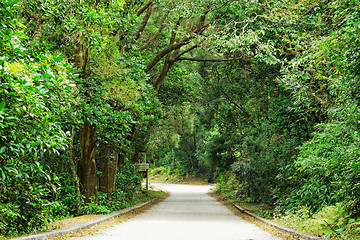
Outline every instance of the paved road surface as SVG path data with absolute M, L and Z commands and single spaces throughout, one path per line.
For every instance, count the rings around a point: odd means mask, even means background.
M 165 200 L 144 213 L 139 215 L 128 221 L 114 226 L 103 231 L 98 235 L 79 238 L 69 238 L 72 240 L 134 240 L 280 240 L 276 237 L 252 224 L 247 222 L 234 214 L 223 205 L 207 194 L 210 188 L 209 186 L 203 186 L 163 184 L 152 184 L 172 194 Z

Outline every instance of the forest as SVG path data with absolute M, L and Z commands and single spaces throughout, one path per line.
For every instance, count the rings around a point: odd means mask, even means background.
M 338 206 L 345 214 L 340 231 L 353 231 L 360 234 L 360 86 L 360 2 L 356 0 L 91 0 L 1 0 L 0 8 L 0 236 L 13 236 L 41 230 L 48 223 L 61 218 L 97 212 L 106 213 L 129 206 L 139 194 L 147 194 L 140 190 L 141 178 L 137 171 L 137 164 L 145 158 L 153 166 L 165 166 L 185 174 L 205 177 L 210 182 L 224 184 L 230 176 L 237 180 L 232 194 L 250 201 L 268 203 L 281 211 L 306 208 L 309 214 L 314 214 L 329 206 Z

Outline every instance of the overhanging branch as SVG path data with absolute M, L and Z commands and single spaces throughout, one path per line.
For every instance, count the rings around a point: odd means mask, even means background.
M 139 16 L 146 10 L 148 9 L 146 8 L 150 8 L 149 7 L 154 1 L 155 0 L 151 0 L 149 1 L 144 5 L 137 11 L 137 16 Z
M 211 59 L 195 58 L 185 57 L 181 57 L 176 60 L 181 61 L 189 61 L 206 62 L 223 62 L 236 60 L 238 60 L 233 58 L 227 59 L 221 58 L 215 59 Z
M 241 106 L 232 100 L 226 92 L 222 90 L 222 93 L 228 101 L 232 104 L 237 108 L 241 110 L 246 116 L 250 125 L 254 127 L 256 127 L 250 114 Z

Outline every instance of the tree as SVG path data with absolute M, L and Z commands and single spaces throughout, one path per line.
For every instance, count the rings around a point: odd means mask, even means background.
M 78 72 L 77 86 L 83 102 L 79 102 L 76 107 L 81 115 L 81 125 L 76 126 L 79 137 L 72 140 L 79 139 L 80 149 L 80 155 L 78 173 L 82 192 L 85 196 L 88 203 L 96 194 L 98 186 L 97 165 L 101 166 L 100 184 L 103 191 L 111 193 L 115 179 L 115 173 L 119 164 L 115 164 L 111 170 L 112 174 L 108 175 L 110 163 L 116 161 L 103 156 L 98 162 L 95 158 L 98 144 L 104 152 L 104 156 L 111 156 L 107 153 L 111 150 L 116 152 L 115 156 L 128 148 L 129 142 L 133 137 L 132 129 L 141 122 L 143 116 L 150 115 L 149 110 L 154 110 L 156 98 L 144 97 L 148 94 L 153 95 L 146 82 L 147 76 L 144 72 L 139 57 L 134 55 L 132 60 L 139 59 L 130 64 L 128 59 L 132 57 L 119 49 L 117 32 L 126 32 L 127 17 L 131 18 L 133 13 L 137 7 L 134 3 L 95 2 L 87 1 L 82 4 L 72 1 L 58 1 L 52 2 L 44 1 L 39 5 L 30 0 L 23 3 L 29 26 L 35 18 L 34 33 L 29 34 L 34 40 L 35 46 L 39 48 L 48 48 L 66 55 Z M 151 100 L 151 105 L 142 100 L 146 98 Z M 41 46 L 40 41 L 46 42 Z M 135 16 L 140 17 L 140 12 Z M 118 158 L 121 162 L 122 157 Z
M 3 1 L 0 6 L 1 16 L 1 34 L 0 101 L 1 148 L 0 153 L 0 207 L 1 211 L 0 224 L 0 233 L 12 234 L 26 232 L 39 228 L 52 218 L 59 203 L 57 199 L 59 179 L 46 164 L 61 154 L 67 147 L 69 137 L 63 127 L 65 119 L 77 118 L 71 111 L 71 107 L 74 102 L 73 98 L 76 92 L 73 88 L 72 68 L 61 55 L 56 54 L 46 51 L 39 53 L 25 44 L 27 39 L 24 29 L 24 24 L 16 15 L 20 8 L 16 5 L 16 1 Z

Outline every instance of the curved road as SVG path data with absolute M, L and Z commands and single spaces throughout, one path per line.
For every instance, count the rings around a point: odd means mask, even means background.
M 79 238 L 71 238 L 69 239 L 88 240 L 116 240 L 120 239 L 129 240 L 203 240 L 280 240 L 280 239 L 233 214 L 229 209 L 207 194 L 211 186 L 201 186 L 170 184 L 151 184 L 170 193 L 170 196 L 162 202 L 143 213 L 128 221 L 109 228 L 96 235 Z

